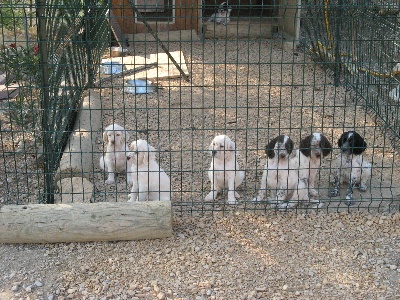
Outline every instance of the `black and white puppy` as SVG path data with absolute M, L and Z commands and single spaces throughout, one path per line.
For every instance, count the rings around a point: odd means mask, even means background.
M 367 144 L 361 135 L 354 131 L 349 131 L 342 134 L 338 141 L 338 145 L 341 151 L 337 160 L 337 169 L 334 174 L 333 181 L 334 188 L 330 191 L 329 196 L 334 197 L 339 195 L 340 187 L 341 183 L 348 183 L 348 188 L 346 194 L 346 204 L 350 205 L 354 204 L 353 195 L 353 188 L 356 187 L 361 191 L 366 191 L 370 181 L 372 164 L 364 160 L 363 153 L 367 149 Z
M 298 167 L 299 173 L 299 179 L 303 181 L 308 189 L 309 195 L 314 198 L 319 196 L 315 186 L 316 177 L 321 166 L 322 159 L 329 155 L 332 152 L 332 148 L 331 144 L 328 140 L 323 134 L 317 132 L 308 136 L 301 140 L 299 149 L 296 150 L 296 155 L 293 159 L 293 164 Z
M 294 144 L 288 135 L 281 135 L 271 140 L 267 145 L 265 149 L 267 160 L 264 169 L 259 192 L 257 196 L 253 201 L 256 202 L 262 201 L 265 197 L 267 189 L 276 190 L 275 200 L 272 200 L 272 206 L 280 208 L 288 208 L 296 206 L 299 201 L 309 200 L 306 187 L 303 181 L 299 180 L 297 166 L 293 164 L 290 157 L 294 147 Z
M 208 20 L 208 22 L 214 22 L 218 24 L 222 24 L 226 26 L 230 21 L 230 14 L 232 10 L 232 7 L 227 4 L 229 3 L 225 2 L 222 2 L 224 3 L 221 3 L 216 11 L 211 16 Z

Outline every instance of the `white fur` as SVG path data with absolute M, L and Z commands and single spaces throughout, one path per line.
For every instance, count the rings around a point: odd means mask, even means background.
M 207 22 L 214 22 L 218 24 L 222 24 L 226 26 L 230 21 L 230 14 L 232 10 L 232 9 L 228 4 L 227 2 L 224 2 L 220 4 L 216 12 L 211 15 Z
M 106 151 L 104 155 L 100 159 L 100 168 L 109 174 L 105 184 L 111 184 L 115 183 L 115 173 L 120 173 L 124 172 L 128 170 L 127 175 L 127 179 L 128 183 L 132 183 L 132 179 L 129 172 L 130 168 L 130 164 L 126 159 L 129 149 L 127 143 L 128 138 L 129 140 L 129 135 L 123 127 L 115 123 L 106 127 L 103 133 L 103 140 L 106 145 Z
M 341 152 L 338 156 L 337 161 L 337 167 L 332 182 L 334 185 L 334 189 L 330 191 L 330 196 L 334 197 L 339 195 L 340 185 L 343 183 L 348 183 L 348 188 L 346 194 L 346 203 L 351 206 L 354 202 L 353 197 L 353 188 L 356 187 L 363 192 L 367 190 L 369 185 L 372 172 L 372 165 L 364 159 L 363 154 L 367 146 L 363 138 L 356 133 L 351 131 L 343 133 L 339 140 L 345 141 L 353 137 L 356 137 L 355 142 L 350 143 L 344 143 L 338 147 L 341 147 Z M 353 153 L 352 147 L 360 149 L 364 145 L 363 150 L 358 150 L 358 154 Z
M 131 143 L 130 147 L 130 151 L 127 158 L 132 163 L 131 170 L 133 181 L 129 202 L 140 201 L 152 201 L 156 200 L 165 201 L 170 201 L 171 197 L 171 189 L 170 180 L 168 176 L 155 160 L 155 149 L 144 140 L 138 140 Z
M 244 171 L 241 171 L 236 158 L 236 147 L 234 142 L 226 135 L 218 135 L 213 140 L 209 147 L 212 157 L 210 168 L 208 172 L 208 176 L 211 182 L 211 192 L 205 197 L 205 201 L 212 201 L 216 199 L 218 192 L 228 188 L 228 204 L 236 204 L 237 202 L 236 198 L 240 197 L 236 191 L 237 187 L 241 184 L 244 178 Z
M 291 152 L 291 148 L 289 144 L 291 140 L 288 136 L 281 136 L 283 141 L 276 140 L 276 143 L 273 139 L 266 148 L 273 149 L 273 155 L 269 155 L 267 150 L 267 160 L 264 169 L 259 192 L 257 196 L 253 201 L 258 202 L 264 200 L 267 189 L 270 189 L 276 191 L 275 198 L 272 202 L 273 207 L 284 208 L 290 208 L 296 206 L 299 201 L 308 201 L 309 199 L 306 186 L 303 181 L 299 180 L 297 167 L 290 158 Z

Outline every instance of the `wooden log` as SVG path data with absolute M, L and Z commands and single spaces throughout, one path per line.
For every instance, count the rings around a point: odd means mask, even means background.
M 110 241 L 152 239 L 170 237 L 172 233 L 172 213 L 170 201 L 150 201 L 148 202 L 124 203 L 95 203 L 91 204 L 81 203 L 58 204 L 7 205 L 0 208 L 0 243 L 48 243 L 71 242 Z

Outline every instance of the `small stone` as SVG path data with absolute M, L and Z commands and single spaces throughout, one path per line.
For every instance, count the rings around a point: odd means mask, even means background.
M 72 294 L 76 292 L 76 289 L 70 288 L 72 289 L 68 289 L 67 292 L 68 294 Z
M 165 294 L 162 292 L 161 292 L 157 294 L 157 299 L 162 300 L 166 299 L 165 298 Z
M 15 292 L 18 291 L 19 287 L 18 285 L 14 285 L 13 287 L 12 285 L 11 291 Z
M 27 286 L 24 288 L 26 292 L 31 292 L 32 290 L 32 286 L 30 285 L 28 286 Z
M 282 290 L 287 290 L 288 289 L 288 285 L 284 285 L 282 288 Z
M 50 294 L 47 299 L 48 300 L 54 300 L 54 295 L 52 294 Z
M 35 284 L 35 286 L 40 287 L 44 286 L 43 285 L 43 283 L 39 281 L 36 281 Z
M 391 265 L 388 267 L 392 270 L 396 270 L 397 268 L 397 266 L 395 265 Z

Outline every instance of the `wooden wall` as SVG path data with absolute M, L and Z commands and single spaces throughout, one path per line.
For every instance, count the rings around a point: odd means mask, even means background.
M 195 29 L 198 33 L 199 25 L 199 18 L 200 14 L 198 0 L 175 0 L 175 22 L 171 23 L 159 21 L 157 24 L 154 22 L 149 22 L 152 28 L 153 29 L 159 32 L 165 31 L 186 30 Z M 125 34 L 143 33 L 147 31 L 143 23 L 139 22 L 135 24 L 135 14 L 128 0 L 111 0 L 113 13 L 123 32 Z

